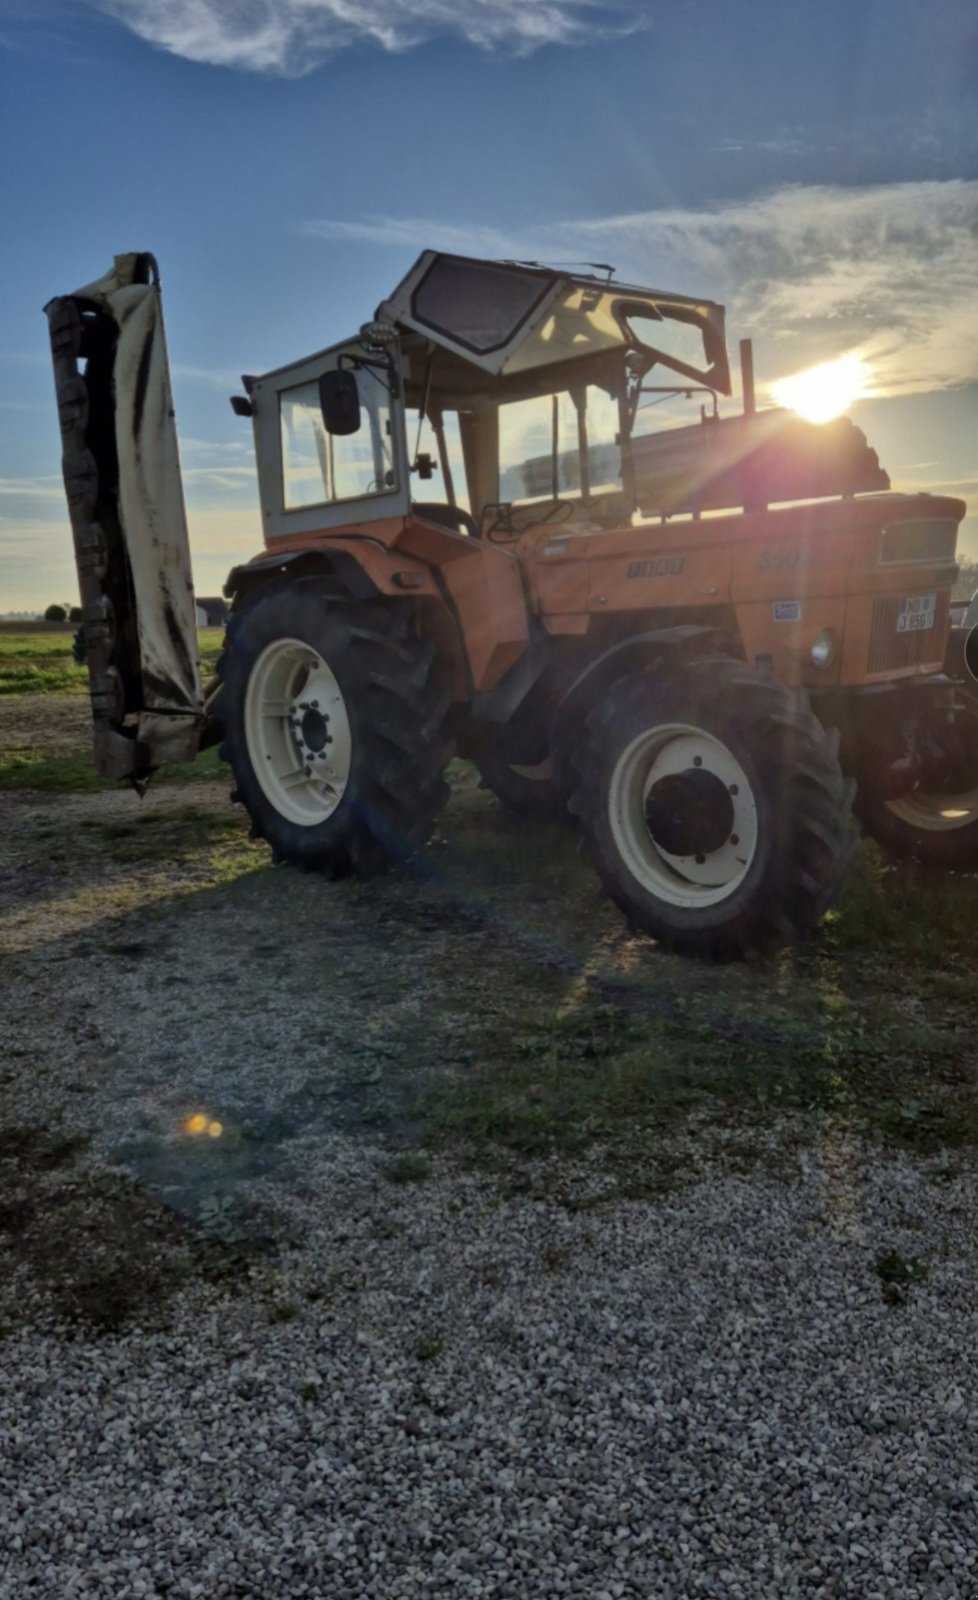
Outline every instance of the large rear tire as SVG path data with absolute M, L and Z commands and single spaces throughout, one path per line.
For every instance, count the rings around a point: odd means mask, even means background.
M 407 860 L 426 844 L 449 792 L 443 772 L 452 751 L 443 731 L 450 698 L 434 681 L 435 649 L 412 634 L 407 616 L 397 605 L 349 603 L 304 584 L 271 589 L 229 621 L 227 645 L 217 668 L 221 681 L 222 757 L 232 768 L 236 786 L 232 796 L 248 810 L 254 834 L 267 840 L 277 857 L 338 876 L 373 873 L 389 863 Z
M 840 893 L 855 839 L 851 810 L 852 789 L 837 763 L 837 738 L 826 733 L 808 707 L 807 697 L 733 659 L 711 658 L 689 663 L 663 676 L 652 670 L 622 678 L 589 716 L 587 739 L 574 761 L 581 779 L 569 807 L 579 820 L 583 847 L 609 895 L 635 928 L 650 934 L 670 949 L 716 960 L 737 958 L 803 937 L 817 926 Z

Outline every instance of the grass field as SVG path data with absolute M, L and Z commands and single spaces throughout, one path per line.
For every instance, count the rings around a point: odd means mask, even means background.
M 71 654 L 74 628 L 35 632 L 0 626 L 0 698 L 12 703 L 21 700 L 26 708 L 36 695 L 68 695 L 80 697 L 78 724 L 86 728 L 87 707 L 88 669 L 75 663 Z M 28 715 L 24 715 L 25 734 L 0 748 L 0 788 L 74 793 L 113 787 L 112 783 L 99 777 L 93 766 L 90 745 L 86 736 L 53 740 L 45 717 L 37 717 L 36 736 L 32 737 Z M 192 766 L 175 767 L 164 772 L 165 781 L 185 783 L 215 777 L 219 764 L 214 750 L 203 753 Z M 200 630 L 199 641 L 202 679 L 205 683 L 213 674 L 224 634 L 221 628 Z
M 32 632 L 0 623 L 0 696 L 34 693 L 84 693 L 88 685 L 87 669 L 76 664 L 71 653 L 75 630 L 72 626 Z M 222 628 L 200 630 L 201 671 L 205 679 L 210 675 L 221 647 Z

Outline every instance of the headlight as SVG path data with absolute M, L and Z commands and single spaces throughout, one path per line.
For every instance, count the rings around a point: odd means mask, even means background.
M 826 629 L 819 633 L 812 645 L 810 653 L 812 662 L 818 667 L 823 668 L 827 666 L 833 661 L 836 651 L 836 641 L 834 633 L 831 629 Z

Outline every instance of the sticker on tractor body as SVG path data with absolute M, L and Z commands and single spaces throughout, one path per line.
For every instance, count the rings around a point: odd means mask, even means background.
M 674 576 L 682 573 L 685 566 L 685 558 L 680 556 L 671 556 L 634 561 L 630 563 L 627 570 L 627 579 L 654 577 Z
M 801 603 L 796 601 L 781 601 L 773 603 L 773 621 L 778 622 L 797 622 L 801 620 Z

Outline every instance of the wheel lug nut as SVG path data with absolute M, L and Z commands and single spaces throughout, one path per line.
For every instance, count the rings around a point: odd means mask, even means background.
M 694 767 L 702 767 L 702 757 L 698 756 L 694 756 L 693 761 Z
M 734 846 L 738 846 L 740 841 L 738 835 L 732 834 L 730 837 L 730 844 Z
M 736 784 L 730 784 L 729 787 L 729 793 L 733 796 L 737 796 L 739 793 L 739 786 Z

